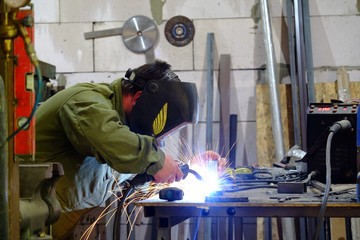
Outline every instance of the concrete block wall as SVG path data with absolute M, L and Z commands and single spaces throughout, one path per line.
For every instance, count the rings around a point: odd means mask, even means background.
M 214 57 L 216 70 L 214 77 L 215 97 L 213 146 L 218 145 L 219 99 L 217 85 L 219 58 L 220 54 L 231 54 L 230 95 L 230 114 L 238 114 L 237 153 L 236 166 L 256 163 L 256 124 L 255 113 L 256 107 L 255 85 L 261 81 L 260 76 L 266 63 L 262 24 L 259 5 L 259 0 L 240 1 L 234 0 L 187 0 L 180 3 L 174 0 L 162 1 L 163 7 L 156 13 L 153 9 L 156 1 L 140 0 L 133 2 L 122 0 L 109 0 L 105 2 L 98 0 L 83 1 L 61 0 L 51 0 L 45 1 L 33 0 L 35 12 L 35 46 L 39 58 L 56 66 L 58 75 L 59 84 L 68 87 L 80 82 L 109 82 L 122 76 L 129 67 L 134 68 L 146 62 L 144 54 L 136 54 L 127 49 L 120 35 L 92 40 L 84 40 L 84 32 L 122 27 L 126 20 L 136 15 L 144 15 L 154 19 L 163 19 L 157 26 L 160 34 L 159 40 L 154 47 L 155 57 L 169 62 L 183 81 L 188 81 L 197 83 L 200 99 L 200 122 L 193 129 L 198 137 L 195 141 L 199 151 L 205 150 L 206 93 L 206 41 L 208 33 L 214 33 L 215 38 Z M 336 69 L 344 65 L 348 69 L 351 81 L 358 81 L 360 65 L 358 41 L 360 29 L 359 5 L 357 0 L 315 0 L 310 2 L 311 28 L 315 82 L 336 81 Z M 271 0 L 273 37 L 276 61 L 279 65 L 289 63 L 286 24 L 286 0 Z M 164 28 L 167 20 L 176 15 L 184 15 L 193 21 L 195 28 L 194 40 L 188 45 L 183 47 L 176 47 L 168 43 L 164 35 Z M 287 76 L 278 81 L 286 83 L 291 79 Z
M 215 41 L 214 110 L 214 122 L 213 145 L 217 145 L 219 141 L 219 97 L 217 83 L 220 54 L 231 54 L 230 93 L 230 114 L 238 114 L 236 165 L 250 165 L 256 162 L 256 97 L 255 92 L 256 84 L 264 81 L 266 59 L 262 23 L 260 16 L 259 0 L 185 0 L 181 1 L 171 0 L 138 0 L 134 1 L 118 0 L 32 0 L 35 11 L 35 46 L 39 59 L 56 66 L 58 84 L 67 87 L 80 82 L 109 82 L 123 76 L 127 68 L 134 68 L 147 62 L 144 54 L 136 54 L 127 49 L 123 43 L 121 35 L 93 40 L 84 40 L 84 32 L 122 27 L 126 20 L 135 15 L 144 15 L 154 19 L 163 19 L 157 25 L 160 36 L 158 43 L 154 47 L 155 57 L 169 62 L 182 81 L 196 82 L 200 99 L 200 120 L 197 125 L 187 127 L 188 142 L 199 152 L 206 150 L 206 41 L 208 33 L 214 33 Z M 360 31 L 360 2 L 356 0 L 309 0 L 310 7 L 312 46 L 315 82 L 335 82 L 337 68 L 345 67 L 350 75 L 350 81 L 360 81 L 360 49 L 359 45 Z M 289 63 L 286 17 L 286 0 L 271 0 L 273 37 L 276 61 L 279 65 Z M 164 28 L 167 20 L 176 15 L 186 16 L 193 21 L 195 28 L 195 37 L 189 45 L 182 47 L 176 47 L 168 43 L 164 35 Z M 160 10 L 154 11 L 155 1 L 164 4 Z M 284 76 L 279 82 L 288 84 L 290 76 Z

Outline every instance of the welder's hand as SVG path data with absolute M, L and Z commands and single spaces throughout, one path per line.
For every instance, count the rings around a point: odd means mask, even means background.
M 200 154 L 196 155 L 192 160 L 192 162 L 197 164 L 200 165 L 206 165 L 206 162 L 209 161 L 217 161 L 218 171 L 222 171 L 226 169 L 227 159 L 225 158 L 221 158 L 220 154 L 217 153 L 217 152 L 210 150 Z
M 165 153 L 165 159 L 163 168 L 155 174 L 153 176 L 155 180 L 156 183 L 172 183 L 175 181 L 179 181 L 182 179 L 183 175 L 183 174 L 178 165 L 173 158 L 169 155 Z

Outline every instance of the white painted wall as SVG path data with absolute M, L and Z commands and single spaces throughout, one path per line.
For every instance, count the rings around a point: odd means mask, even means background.
M 197 83 L 200 99 L 200 121 L 196 126 L 188 128 L 189 136 L 196 135 L 195 141 L 188 139 L 190 143 L 195 145 L 199 151 L 205 150 L 206 114 L 206 42 L 208 33 L 215 33 L 215 68 L 218 69 L 220 54 L 231 54 L 231 88 L 230 97 L 231 101 L 230 114 L 238 114 L 237 165 L 249 165 L 256 162 L 256 102 L 255 87 L 259 77 L 260 69 L 266 62 L 262 24 L 259 13 L 253 10 L 258 6 L 258 0 L 166 0 L 162 10 L 163 22 L 158 26 L 160 38 L 154 49 L 156 58 L 168 61 L 183 81 L 188 81 Z M 35 46 L 39 59 L 56 66 L 58 77 L 66 87 L 82 82 L 109 82 L 123 76 L 127 68 L 134 68 L 146 62 L 144 54 L 136 54 L 128 50 L 123 43 L 121 35 L 93 40 L 84 40 L 85 32 L 121 27 L 127 19 L 135 15 L 143 15 L 153 18 L 149 0 L 37 0 L 33 0 L 35 12 Z M 360 75 L 360 20 L 359 13 L 360 3 L 356 0 L 309 0 L 310 8 L 315 82 L 336 82 L 336 69 L 345 66 L 349 72 L 351 81 L 359 81 Z M 284 16 L 286 12 L 285 0 L 272 0 L 273 37 L 277 63 L 288 63 L 286 20 Z M 167 20 L 176 15 L 183 15 L 193 20 L 195 28 L 195 36 L 193 41 L 185 47 L 176 47 L 167 42 L 163 32 Z M 214 125 L 213 144 L 218 144 L 219 120 L 219 93 L 215 91 Z M 215 71 L 215 89 L 217 89 L 217 81 L 218 71 Z M 288 81 L 288 77 L 279 81 Z

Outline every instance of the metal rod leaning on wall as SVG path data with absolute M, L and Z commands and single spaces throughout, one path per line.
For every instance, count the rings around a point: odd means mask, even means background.
M 277 83 L 275 73 L 274 50 L 273 45 L 272 34 L 270 13 L 268 4 L 268 0 L 261 0 L 261 10 L 264 29 L 265 37 L 265 43 L 267 62 L 268 82 L 270 93 L 272 120 L 272 125 L 274 138 L 275 148 L 275 157 L 277 162 L 281 161 L 284 156 L 284 145 L 282 124 L 281 117 L 280 107 L 278 94 Z
M 314 79 L 313 66 L 312 47 L 311 36 L 310 15 L 309 4 L 308 0 L 303 0 L 302 3 L 304 31 L 305 50 L 307 79 L 308 101 L 310 103 L 314 103 L 315 101 L 315 92 Z
M 301 146 L 300 120 L 299 115 L 298 92 L 297 80 L 296 73 L 295 50 L 294 38 L 294 34 L 293 11 L 293 5 L 292 0 L 287 0 L 286 3 L 287 16 L 288 28 L 289 53 L 291 83 L 292 101 L 293 114 L 294 130 L 294 141 L 296 145 Z
M 213 95 L 214 89 L 213 85 L 214 79 L 214 33 L 208 33 L 207 36 L 207 113 L 206 118 L 207 116 L 206 125 L 206 145 L 207 149 L 213 149 L 212 143 L 213 129 Z M 204 221 L 204 239 L 211 239 L 211 218 L 205 218 Z
M 7 179 L 8 177 L 7 170 L 8 172 L 7 154 L 7 144 L 6 139 L 7 135 L 7 116 L 6 107 L 5 86 L 3 80 L 0 75 L 0 151 L 0 209 L 0 235 L 2 239 L 9 239 L 9 218 L 8 213 L 9 215 L 8 206 L 8 183 Z
M 301 135 L 302 149 L 306 150 L 307 147 L 306 134 L 307 125 L 306 120 L 306 112 L 308 103 L 307 94 L 306 84 L 305 69 L 305 64 L 306 60 L 305 57 L 303 31 L 302 5 L 300 0 L 294 0 L 295 26 L 296 47 L 297 67 L 298 79 L 299 93 L 300 115 Z
M 206 94 L 207 100 L 207 113 L 206 118 L 207 116 L 206 127 L 206 145 L 207 149 L 212 149 L 212 136 L 213 130 L 212 132 L 213 120 L 213 95 L 214 89 L 213 91 L 214 67 L 214 33 L 208 33 L 207 36 L 207 96 Z
M 275 147 L 276 161 L 280 162 L 284 155 L 284 145 L 282 124 L 281 117 L 280 107 L 278 94 L 277 83 L 275 73 L 274 52 L 272 36 L 271 21 L 269 6 L 267 0 L 261 0 L 261 5 L 262 17 L 264 25 L 265 39 L 265 45 L 267 53 L 267 59 L 268 65 L 267 69 L 269 74 L 269 86 L 271 102 L 272 120 L 273 133 L 274 137 Z M 295 234 L 294 223 L 293 219 L 289 218 L 283 218 L 281 222 L 283 226 L 283 231 L 284 239 L 296 239 Z

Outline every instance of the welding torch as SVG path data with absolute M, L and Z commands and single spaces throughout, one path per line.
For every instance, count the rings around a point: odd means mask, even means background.
M 141 174 L 139 174 L 135 176 L 132 180 L 126 181 L 126 183 L 127 187 L 136 186 L 142 185 L 146 183 L 154 180 L 154 177 L 145 173 Z M 198 180 L 202 181 L 204 179 L 194 170 L 190 169 L 188 164 L 184 164 L 180 166 L 179 167 L 181 171 L 182 171 L 183 175 L 182 179 L 185 179 L 189 173 L 193 174 Z

